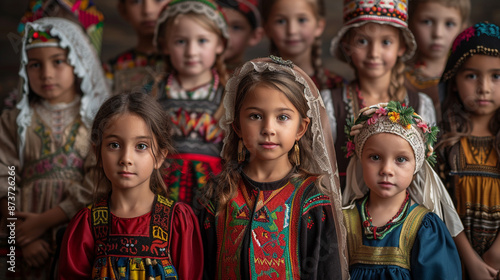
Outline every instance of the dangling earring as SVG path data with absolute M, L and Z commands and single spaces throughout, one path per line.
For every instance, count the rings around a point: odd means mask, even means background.
M 299 166 L 300 164 L 300 149 L 297 141 L 296 140 L 294 147 L 294 152 L 293 159 L 295 163 L 296 166 Z
M 245 152 L 244 145 L 242 139 L 239 139 L 238 146 L 238 163 L 241 163 L 245 161 Z

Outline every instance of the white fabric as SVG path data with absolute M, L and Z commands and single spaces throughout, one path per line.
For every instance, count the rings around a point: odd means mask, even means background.
M 20 87 L 21 101 L 16 105 L 20 112 L 17 118 L 18 132 L 20 141 L 19 152 L 22 167 L 23 152 L 26 141 L 26 129 L 31 123 L 32 110 L 29 104 L 28 96 L 29 92 L 29 86 L 26 68 L 28 61 L 26 49 L 26 44 L 31 30 L 48 32 L 51 36 L 59 38 L 59 48 L 68 49 L 67 61 L 73 67 L 75 76 L 81 79 L 81 83 L 80 88 L 82 93 L 80 111 L 80 115 L 85 126 L 90 129 L 91 128 L 93 119 L 103 101 L 110 96 L 110 91 L 106 83 L 104 73 L 99 59 L 94 48 L 82 27 L 71 21 L 63 18 L 47 17 L 26 24 L 23 40 L 21 54 L 21 60 L 19 74 L 21 78 L 21 85 Z
M 434 105 L 431 98 L 427 95 L 423 93 L 419 93 L 419 106 L 418 111 L 423 120 L 425 120 L 429 125 L 434 126 L 437 124 L 436 114 Z

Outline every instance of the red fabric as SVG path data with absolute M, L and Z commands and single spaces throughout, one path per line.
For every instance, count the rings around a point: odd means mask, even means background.
M 191 208 L 187 204 L 181 203 L 176 203 L 172 219 L 170 250 L 173 264 L 179 276 L 179 279 L 201 279 L 203 268 L 203 248 L 198 221 Z M 94 260 L 94 242 L 90 225 L 90 219 L 91 209 L 85 208 L 78 212 L 70 222 L 65 233 L 61 250 L 59 269 L 59 279 L 90 279 Z M 112 233 L 117 233 L 131 235 L 145 235 L 149 234 L 149 228 L 151 213 L 134 218 L 120 218 L 112 215 L 112 224 L 111 229 Z
M 184 154 L 179 154 L 169 155 L 168 157 L 172 159 L 180 159 L 188 161 L 197 161 L 206 162 L 211 168 L 213 173 L 216 175 L 220 173 L 222 169 L 221 162 L 221 158 L 207 155 L 199 154 L 190 154 L 182 153 Z

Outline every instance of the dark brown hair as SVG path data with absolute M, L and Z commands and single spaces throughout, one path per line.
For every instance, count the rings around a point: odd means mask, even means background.
M 96 115 L 93 124 L 91 134 L 91 142 L 97 161 L 97 171 L 94 192 L 94 203 L 104 194 L 107 194 L 111 185 L 109 180 L 105 175 L 102 165 L 102 160 L 101 151 L 103 134 L 109 123 L 116 118 L 126 114 L 133 114 L 142 118 L 148 127 L 153 136 L 152 151 L 155 162 L 158 155 L 165 152 L 171 153 L 175 152 L 171 140 L 169 119 L 166 113 L 158 102 L 154 98 L 147 94 L 140 92 L 130 92 L 128 93 L 121 93 L 110 98 L 103 103 Z M 158 168 L 151 174 L 150 187 L 151 191 L 156 194 L 166 195 L 167 189 Z M 102 190 L 100 188 L 102 184 L 106 184 L 106 189 Z

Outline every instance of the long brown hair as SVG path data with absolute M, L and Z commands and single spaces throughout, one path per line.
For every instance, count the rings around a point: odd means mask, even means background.
M 110 191 L 111 184 L 109 180 L 105 175 L 102 165 L 102 157 L 101 152 L 103 136 L 105 130 L 110 122 L 117 117 L 124 114 L 134 114 L 140 117 L 144 120 L 155 140 L 152 144 L 152 150 L 154 161 L 156 161 L 158 156 L 164 152 L 173 153 L 174 149 L 171 140 L 169 119 L 166 113 L 159 103 L 149 95 L 141 92 L 131 92 L 129 93 L 121 93 L 110 98 L 103 103 L 96 115 L 93 124 L 91 134 L 91 142 L 97 161 L 97 167 L 95 176 L 94 201 L 95 202 Z M 158 168 L 152 172 L 150 183 L 150 188 L 153 193 L 166 196 L 167 189 Z
M 300 83 L 296 82 L 295 78 L 292 74 L 282 71 L 276 71 L 266 70 L 262 72 L 251 71 L 243 77 L 238 85 L 235 98 L 234 119 L 233 124 L 239 129 L 239 113 L 246 95 L 258 86 L 265 86 L 273 88 L 283 93 L 295 107 L 299 113 L 302 119 L 307 117 L 307 113 L 309 109 L 307 102 L 303 94 L 304 88 Z M 238 185 L 241 178 L 240 171 L 243 166 L 247 162 L 238 163 L 238 146 L 239 138 L 235 131 L 231 129 L 225 140 L 225 148 L 222 155 L 222 163 L 224 167 L 223 171 L 211 181 L 206 186 L 202 191 L 202 203 L 206 203 L 209 201 L 215 201 L 217 205 L 217 211 L 218 213 L 225 208 L 228 201 L 236 196 Z M 311 157 L 312 153 L 312 143 L 313 135 L 310 127 L 298 142 L 300 150 L 300 158 L 301 162 L 296 176 L 303 178 L 314 175 L 318 177 L 318 174 L 313 174 L 308 171 L 313 164 Z M 328 194 L 331 192 L 320 185 L 322 184 L 315 184 L 322 193 Z M 294 164 L 292 157 L 293 149 L 288 154 L 290 162 Z M 250 158 L 247 154 L 246 159 Z
M 319 83 L 319 90 L 328 89 L 327 81 L 327 77 L 324 72 L 322 60 L 322 42 L 321 37 L 316 37 L 313 43 L 311 50 L 311 58 L 312 64 L 314 71 L 314 76 L 318 77 Z M 307 1 L 317 21 L 325 20 L 326 14 L 326 10 L 324 0 L 303 0 Z M 268 20 L 271 13 L 273 7 L 277 0 L 266 0 L 261 2 L 262 12 L 263 26 L 265 26 Z M 270 37 L 270 54 L 278 56 L 281 56 L 278 49 L 276 45 Z

